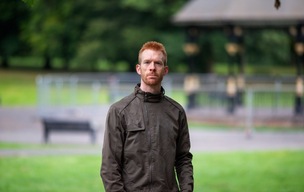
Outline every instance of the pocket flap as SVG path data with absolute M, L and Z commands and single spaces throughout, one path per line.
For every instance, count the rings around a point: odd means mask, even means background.
M 127 131 L 133 132 L 134 131 L 141 131 L 145 130 L 145 127 L 144 126 L 140 124 L 136 125 L 134 124 L 132 124 L 128 126 Z

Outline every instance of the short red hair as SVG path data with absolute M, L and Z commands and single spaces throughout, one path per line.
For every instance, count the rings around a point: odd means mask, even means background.
M 155 41 L 151 41 L 144 43 L 140 50 L 138 56 L 138 61 L 140 65 L 141 61 L 141 53 L 144 51 L 149 49 L 150 50 L 158 51 L 162 52 L 163 56 L 164 56 L 164 60 L 163 60 L 165 67 L 167 64 L 167 55 L 166 50 L 163 44 L 160 43 Z

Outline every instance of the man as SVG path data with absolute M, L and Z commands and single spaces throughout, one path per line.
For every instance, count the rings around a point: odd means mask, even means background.
M 170 98 L 164 95 L 164 90 L 161 84 L 163 77 L 168 73 L 167 58 L 166 50 L 162 44 L 157 42 L 152 41 L 144 44 L 139 52 L 136 70 L 141 78 L 141 82 L 135 88 L 134 92 L 111 106 L 108 112 L 102 154 L 102 158 L 101 175 L 106 192 L 120 191 L 135 192 L 139 191 L 150 192 L 162 192 L 193 191 L 193 176 L 192 155 L 190 152 L 190 141 L 187 120 L 184 109 L 176 102 Z

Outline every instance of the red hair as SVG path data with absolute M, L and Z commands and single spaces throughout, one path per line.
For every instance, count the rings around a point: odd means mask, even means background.
M 151 50 L 163 52 L 162 53 L 164 57 L 164 60 L 163 60 L 165 67 L 167 64 L 167 55 L 164 45 L 158 42 L 154 41 L 151 41 L 144 43 L 140 50 L 138 56 L 138 61 L 140 65 L 141 61 L 141 53 L 146 50 Z

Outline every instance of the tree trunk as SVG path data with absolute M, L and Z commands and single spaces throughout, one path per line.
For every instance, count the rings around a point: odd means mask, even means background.
M 70 63 L 70 58 L 66 57 L 64 59 L 63 69 L 66 71 L 68 71 Z
M 44 64 L 43 69 L 48 70 L 52 69 L 51 61 L 51 57 L 50 56 L 46 54 L 44 57 Z
M 2 60 L 1 64 L 2 68 L 9 68 L 9 63 L 7 55 L 2 55 Z

